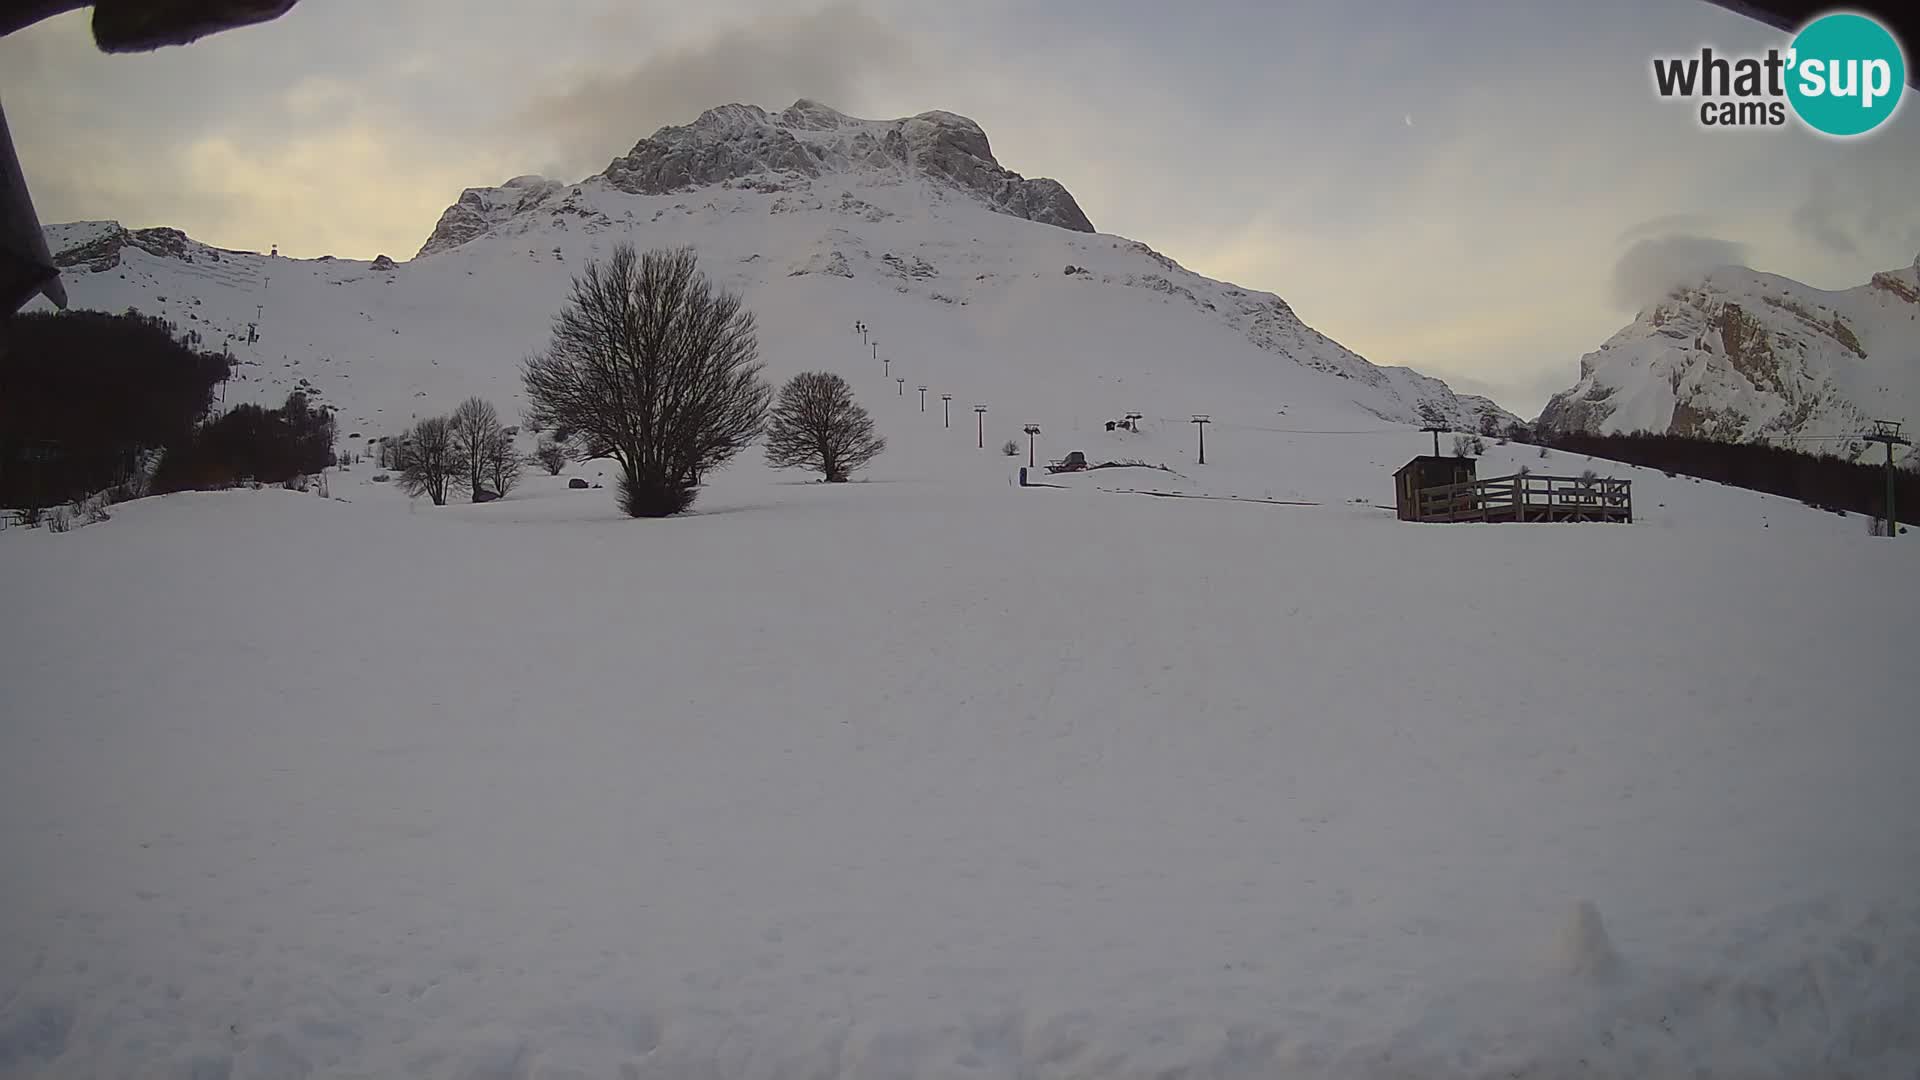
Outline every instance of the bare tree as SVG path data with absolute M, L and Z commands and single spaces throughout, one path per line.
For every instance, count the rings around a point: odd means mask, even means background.
M 535 460 L 553 476 L 558 476 L 571 458 L 566 447 L 551 437 L 541 436 L 534 454 Z
M 513 436 L 503 429 L 497 435 L 488 448 L 486 460 L 486 471 L 488 478 L 492 481 L 495 494 L 503 497 L 516 487 L 522 475 L 524 459 L 516 453 Z
M 1455 457 L 1468 457 L 1477 456 L 1484 453 L 1486 448 L 1483 440 L 1478 436 L 1460 434 L 1455 436 L 1452 444 Z
M 523 374 L 529 398 L 528 422 L 551 428 L 559 441 L 578 440 L 585 458 L 612 457 L 620 467 L 619 504 L 631 516 L 665 516 L 683 511 L 692 503 L 701 475 L 733 458 L 762 432 L 771 391 L 760 376 L 754 318 L 737 296 L 717 289 L 698 269 L 693 249 L 655 250 L 639 256 L 629 244 L 619 244 L 604 265 L 595 260 L 573 283 L 570 299 L 554 319 L 550 346 L 524 363 Z
M 480 502 L 488 490 L 486 484 L 502 429 L 497 412 L 491 404 L 474 395 L 458 406 L 449 418 L 451 434 L 460 457 L 467 467 L 467 488 L 473 501 Z M 494 489 L 491 494 L 498 496 L 505 493 Z
M 400 444 L 392 448 L 402 487 L 412 496 L 428 495 L 436 505 L 445 505 L 449 491 L 468 479 L 468 462 L 462 456 L 449 419 L 444 416 L 420 419 Z
M 767 427 L 766 451 L 769 464 L 776 468 L 804 468 L 821 473 L 828 482 L 845 482 L 851 471 L 863 467 L 886 448 L 884 439 L 875 435 L 873 424 L 866 410 L 853 400 L 851 388 L 841 376 L 825 372 L 806 372 L 795 376 L 781 389 Z

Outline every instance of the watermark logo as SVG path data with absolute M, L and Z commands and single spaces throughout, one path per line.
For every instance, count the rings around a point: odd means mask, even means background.
M 1653 60 L 1654 87 L 1660 97 L 1697 101 L 1699 123 L 1708 128 L 1785 127 L 1791 114 L 1816 132 L 1841 138 L 1866 134 L 1880 127 L 1895 113 L 1905 89 L 1906 67 L 1901 44 L 1875 19 L 1847 11 L 1819 16 L 1804 26 L 1786 47 L 1752 55 L 1722 55 L 1705 46 L 1697 56 L 1657 57 Z

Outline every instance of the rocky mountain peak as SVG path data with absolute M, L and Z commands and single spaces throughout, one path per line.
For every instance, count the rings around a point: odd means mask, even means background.
M 1839 291 L 1819 290 L 1794 280 L 1741 267 L 1725 267 L 1675 289 L 1579 362 L 1580 381 L 1549 401 L 1538 422 L 1547 430 L 1603 433 L 1643 431 L 1735 441 L 1784 441 L 1791 445 L 1847 455 L 1864 447 L 1855 437 L 1874 416 L 1912 420 L 1920 415 L 1920 373 L 1907 362 L 1920 340 L 1920 267 L 1875 273 L 1867 284 Z
M 691 124 L 662 126 L 600 172 L 572 187 L 539 175 L 518 176 L 495 188 L 468 188 L 444 213 L 419 253 L 423 256 L 457 247 L 518 217 L 538 212 L 583 213 L 563 192 L 578 196 L 583 186 L 645 196 L 679 193 L 740 182 L 766 190 L 783 190 L 832 175 L 880 184 L 930 180 L 973 198 L 995 212 L 1080 232 L 1096 231 L 1071 194 L 1054 179 L 1022 177 L 997 162 L 985 131 L 972 119 L 939 109 L 900 119 L 875 121 L 852 117 L 818 101 L 802 98 L 775 114 L 755 105 L 733 103 L 705 110 Z
M 539 205 L 565 187 L 560 182 L 536 175 L 521 175 L 493 188 L 469 188 L 463 191 L 458 200 L 444 211 L 431 235 L 417 254 L 423 256 L 454 248 L 488 232 L 497 225 Z
M 833 173 L 862 173 L 882 177 L 925 177 L 962 189 L 1001 213 L 1090 233 L 1094 228 L 1065 188 L 1053 180 L 1024 178 L 996 161 L 986 134 L 975 121 L 946 111 L 931 111 L 896 120 L 878 121 L 854 118 L 813 100 L 801 99 L 776 115 L 752 105 L 732 104 L 707 110 L 690 125 L 663 127 L 612 162 L 596 179 L 629 194 L 659 195 L 762 175 L 810 180 Z
M 191 263 L 197 258 L 219 262 L 225 249 L 213 248 L 190 239 L 181 230 L 164 227 L 129 229 L 114 220 L 49 226 L 47 234 L 55 265 L 63 269 L 102 272 L 120 266 L 124 249 L 133 248 L 161 258 L 169 258 Z
M 796 130 L 830 130 L 846 125 L 852 118 L 822 103 L 802 97 L 780 114 L 779 125 Z

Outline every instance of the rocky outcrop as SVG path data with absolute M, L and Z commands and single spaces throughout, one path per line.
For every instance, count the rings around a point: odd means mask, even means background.
M 1545 432 L 1600 432 L 1605 430 L 1605 422 L 1616 409 L 1611 401 L 1612 391 L 1606 386 L 1587 385 L 1585 390 L 1577 388 L 1555 394 L 1546 405 L 1537 421 L 1537 426 Z M 1583 369 L 1588 361 L 1583 357 Z
M 805 98 L 774 115 L 757 106 L 733 104 L 708 110 L 691 124 L 663 127 L 608 164 L 603 171 L 573 187 L 539 176 L 521 176 L 493 188 L 469 188 L 444 212 L 417 256 L 447 251 L 537 214 L 551 214 L 556 225 L 573 216 L 591 232 L 606 225 L 606 215 L 591 207 L 592 191 L 654 196 L 720 187 L 784 194 L 769 208 L 776 213 L 819 205 L 811 182 L 824 176 L 854 174 L 875 182 L 929 180 L 974 199 L 997 213 L 1090 234 L 1094 227 L 1065 187 L 1053 179 L 1024 177 L 998 164 L 984 130 L 968 118 L 939 110 L 887 122 L 857 119 Z M 841 209 L 875 221 L 889 215 L 843 191 Z
M 819 155 L 789 131 L 769 122 L 766 113 L 757 107 L 732 105 L 707 111 L 692 125 L 663 127 L 651 137 L 638 142 L 629 153 L 612 161 L 600 176 L 612 187 L 630 194 L 659 195 L 767 173 L 817 177 L 823 171 Z
M 629 194 L 658 195 L 758 177 L 813 179 L 826 174 L 863 171 L 925 176 L 967 192 L 1000 213 L 1083 232 L 1094 232 L 1092 225 L 1065 187 L 1050 179 L 1027 179 L 998 164 L 984 131 L 970 119 L 939 110 L 888 122 L 851 118 L 819 103 L 803 99 L 776 115 L 755 106 L 733 104 L 706 111 L 691 125 L 664 127 L 609 164 L 598 179 Z
M 788 276 L 795 277 L 818 274 L 852 279 L 855 275 L 845 254 L 838 250 L 829 249 L 815 252 L 806 258 L 794 264 L 789 271 Z
M 1015 177 L 1003 186 L 1001 208 L 1011 215 L 1082 232 L 1095 232 L 1093 225 L 1064 186 L 1053 180 L 1044 178 L 1024 180 Z
M 1734 441 L 1781 441 L 1803 449 L 1849 455 L 1866 445 L 1849 437 L 1864 431 L 1872 417 L 1913 420 L 1920 411 L 1920 375 L 1908 360 L 1920 344 L 1920 266 L 1875 274 L 1866 285 L 1835 292 L 1815 289 L 1790 279 L 1736 267 L 1718 269 L 1694 284 L 1677 288 L 1580 361 L 1580 381 L 1548 402 L 1537 423 L 1546 431 L 1620 433 L 1643 431 Z
M 133 247 L 159 257 L 194 262 L 196 254 L 219 262 L 219 252 L 191 240 L 180 230 L 165 227 L 129 230 L 115 222 L 103 223 L 87 240 L 54 252 L 54 264 L 63 269 L 76 269 L 91 272 L 110 270 L 120 265 L 123 248 Z
M 564 186 L 557 181 L 534 175 L 525 175 L 510 180 L 498 187 L 466 189 L 455 203 L 444 211 L 427 241 L 423 244 L 416 257 L 429 255 L 460 246 L 518 215 L 535 209 L 554 197 Z

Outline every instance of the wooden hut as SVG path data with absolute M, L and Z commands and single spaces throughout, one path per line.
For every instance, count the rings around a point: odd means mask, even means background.
M 1423 455 L 1414 458 L 1395 472 L 1396 502 L 1397 517 L 1402 521 L 1420 521 L 1418 493 L 1426 489 L 1474 482 L 1476 475 L 1474 459 L 1466 457 Z

